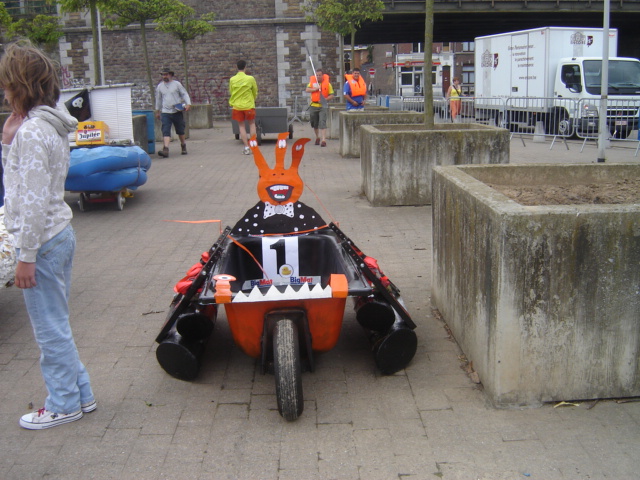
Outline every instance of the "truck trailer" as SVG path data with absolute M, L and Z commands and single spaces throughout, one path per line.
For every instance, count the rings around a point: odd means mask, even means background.
M 547 134 L 567 136 L 574 134 L 581 136 L 597 135 L 601 100 L 602 59 L 604 31 L 599 28 L 543 27 L 475 38 L 476 56 L 476 80 L 474 105 L 477 121 L 488 121 L 515 131 L 532 130 L 538 122 L 543 122 Z M 607 122 L 610 133 L 617 138 L 626 138 L 638 125 L 638 107 L 640 103 L 640 63 L 638 59 L 617 57 L 617 29 L 609 29 L 609 67 Z

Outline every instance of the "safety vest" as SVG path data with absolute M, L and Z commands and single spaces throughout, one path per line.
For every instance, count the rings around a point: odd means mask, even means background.
M 366 95 L 367 89 L 364 79 L 361 76 L 357 81 L 352 78 L 351 77 L 348 81 L 351 91 L 351 97 L 362 96 Z
M 323 97 L 326 98 L 330 95 L 330 87 L 329 76 L 323 73 L 322 80 L 320 85 Z M 311 101 L 314 103 L 321 103 L 320 95 L 320 91 L 315 91 L 311 93 Z M 313 87 L 317 82 L 315 76 L 310 76 L 310 85 Z

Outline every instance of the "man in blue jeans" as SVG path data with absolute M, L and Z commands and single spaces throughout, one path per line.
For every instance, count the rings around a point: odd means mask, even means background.
M 186 148 L 185 137 L 185 123 L 183 111 L 189 111 L 191 104 L 191 100 L 186 90 L 182 84 L 173 78 L 174 72 L 165 67 L 161 72 L 162 80 L 158 85 L 156 89 L 156 118 L 161 118 L 163 139 L 163 149 L 158 152 L 159 156 L 169 158 L 169 148 L 171 132 L 171 126 L 173 125 L 181 143 L 181 152 L 184 156 L 188 153 Z

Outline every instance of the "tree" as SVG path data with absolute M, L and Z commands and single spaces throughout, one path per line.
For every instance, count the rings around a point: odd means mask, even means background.
M 187 42 L 205 34 L 215 31 L 215 27 L 211 24 L 215 19 L 215 13 L 208 13 L 196 18 L 194 9 L 185 5 L 184 8 L 178 9 L 159 19 L 156 30 L 171 34 L 181 41 L 184 67 L 184 78 L 186 91 L 189 91 L 188 71 Z
M 351 43 L 351 58 L 353 63 L 355 56 L 355 34 L 364 21 L 377 21 L 382 19 L 385 6 L 382 0 L 311 0 L 304 8 L 309 14 L 309 20 L 314 21 L 321 28 L 340 35 L 340 54 L 341 64 L 340 69 L 341 77 L 344 78 L 344 67 L 342 41 L 343 37 L 349 35 Z
M 61 5 L 63 12 L 79 12 L 88 9 L 90 13 L 90 18 L 92 34 L 93 54 L 93 60 L 95 76 L 95 81 L 96 85 L 100 85 L 102 76 L 101 74 L 100 59 L 100 49 L 98 39 L 99 38 L 98 31 L 99 26 L 97 18 L 98 14 L 98 8 L 107 6 L 110 0 L 54 0 L 55 2 Z
M 147 22 L 160 19 L 175 12 L 179 12 L 183 10 L 185 5 L 178 0 L 108 0 L 108 5 L 106 9 L 108 12 L 116 15 L 116 19 L 108 19 L 104 22 L 110 29 L 117 26 L 124 27 L 135 22 L 140 24 L 142 44 L 147 75 L 151 96 L 154 97 L 154 84 L 152 78 L 147 45 L 146 32 L 146 26 Z
M 7 30 L 8 37 L 25 37 L 35 44 L 42 46 L 51 47 L 57 44 L 58 41 L 64 34 L 61 29 L 57 18 L 46 15 L 37 15 L 32 18 L 23 18 L 9 24 Z
M 0 25 L 1 31 L 4 31 L 8 26 L 11 22 L 11 18 L 5 7 L 4 3 L 0 3 Z
M 423 67 L 425 91 L 424 98 L 424 102 L 425 128 L 433 128 L 434 124 L 433 97 L 433 90 L 431 78 L 432 66 L 433 34 L 434 8 L 434 0 L 425 0 L 425 30 L 424 53 L 424 67 Z

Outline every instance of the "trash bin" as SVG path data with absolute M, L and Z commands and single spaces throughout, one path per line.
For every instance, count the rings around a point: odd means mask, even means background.
M 132 113 L 134 115 L 145 115 L 147 118 L 148 153 L 151 154 L 155 153 L 155 114 L 153 110 L 133 110 Z

